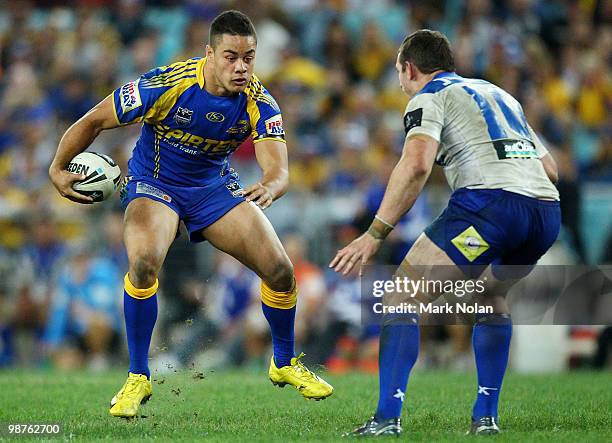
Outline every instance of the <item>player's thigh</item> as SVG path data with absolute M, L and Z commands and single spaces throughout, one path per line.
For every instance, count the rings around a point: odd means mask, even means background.
M 175 238 L 178 227 L 179 218 L 176 212 L 163 203 L 147 198 L 136 198 L 130 202 L 126 209 L 124 221 L 124 240 L 128 256 L 130 269 L 130 277 L 138 281 L 131 281 L 136 285 L 143 282 L 138 280 L 150 279 L 153 274 L 157 275 L 171 244 Z
M 503 279 L 498 279 L 491 266 L 475 266 L 474 269 L 478 269 L 478 275 L 466 275 L 466 270 L 459 268 L 445 252 L 423 233 L 410 250 L 398 269 L 398 276 L 407 276 L 412 279 L 418 279 L 423 278 L 429 281 L 458 281 L 477 277 L 486 283 L 484 293 L 474 293 L 473 302 L 494 306 L 495 312 L 509 312 L 505 301 L 505 297 L 510 288 L 520 280 L 511 278 Z M 419 301 L 431 301 L 442 295 L 452 299 L 454 294 L 444 294 L 433 291 L 426 294 L 419 294 Z
M 411 248 L 397 270 L 394 277 L 398 277 L 402 278 L 406 277 L 412 280 L 437 281 L 454 281 L 465 279 L 465 275 L 461 270 L 451 259 L 445 252 L 423 233 L 422 233 Z M 427 303 L 432 301 L 445 294 L 432 290 L 428 292 L 424 291 L 414 295 L 415 300 L 422 303 Z M 394 299 L 406 302 L 405 297 L 398 296 Z
M 293 283 L 293 269 L 290 261 L 273 227 L 261 210 L 252 203 L 243 202 L 236 206 L 214 223 L 202 231 L 202 236 L 218 249 L 231 255 L 256 273 L 274 290 L 283 291 L 288 291 Z

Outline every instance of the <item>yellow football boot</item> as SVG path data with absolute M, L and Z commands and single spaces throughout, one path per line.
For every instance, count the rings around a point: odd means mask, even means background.
M 135 416 L 140 405 L 146 403 L 152 395 L 152 384 L 144 374 L 136 374 L 129 372 L 127 380 L 121 389 L 113 398 L 111 402 L 110 414 L 116 417 L 131 418 Z
M 333 387 L 304 366 L 300 359 L 306 354 L 302 353 L 298 356 L 291 359 L 291 365 L 277 368 L 272 356 L 269 372 L 269 376 L 272 383 L 276 386 L 283 387 L 287 384 L 294 386 L 306 399 L 322 400 L 333 394 Z

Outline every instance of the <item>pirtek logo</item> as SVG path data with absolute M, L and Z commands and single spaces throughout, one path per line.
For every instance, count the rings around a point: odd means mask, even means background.
M 160 134 L 170 142 L 175 143 L 175 141 L 187 146 L 198 147 L 204 152 L 217 155 L 226 154 L 235 150 L 242 142 L 238 140 L 222 140 L 204 139 L 204 138 L 179 129 L 170 129 Z M 165 130 L 168 127 L 164 127 Z
M 88 175 L 89 167 L 83 164 L 73 163 L 69 163 L 67 168 L 68 172 L 74 173 L 75 174 L 79 174 Z

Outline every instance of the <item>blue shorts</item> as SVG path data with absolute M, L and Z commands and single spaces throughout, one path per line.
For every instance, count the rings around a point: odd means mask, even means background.
M 238 175 L 233 171 L 222 176 L 216 177 L 205 186 L 199 187 L 190 187 L 169 185 L 151 177 L 137 176 L 127 176 L 120 193 L 121 201 L 124 208 L 134 199 L 143 197 L 158 201 L 166 205 L 174 211 L 184 223 L 189 233 L 191 242 L 204 242 L 201 231 L 219 219 L 233 208 L 245 200 L 242 187 Z
M 462 188 L 452 194 L 448 206 L 438 218 L 425 230 L 426 235 L 452 259 L 454 263 L 464 270 L 470 269 L 469 275 L 476 275 L 488 265 L 528 265 L 527 274 L 538 260 L 552 245 L 558 236 L 561 218 L 559 202 L 536 199 L 500 189 L 481 190 Z

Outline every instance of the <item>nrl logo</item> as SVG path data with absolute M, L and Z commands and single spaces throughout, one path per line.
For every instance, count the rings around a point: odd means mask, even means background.
M 174 121 L 180 126 L 186 126 L 190 124 L 192 120 L 193 112 L 193 110 L 190 110 L 186 108 L 179 107 L 175 115 L 174 116 Z

